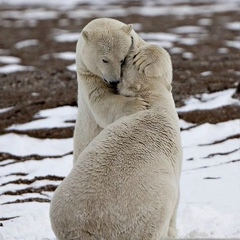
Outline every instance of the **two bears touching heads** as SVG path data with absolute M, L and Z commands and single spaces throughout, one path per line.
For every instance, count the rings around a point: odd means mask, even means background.
M 171 91 L 172 73 L 172 66 L 169 54 L 161 47 L 149 44 L 139 37 L 132 27 L 114 19 L 102 18 L 91 21 L 82 31 L 77 44 L 76 55 L 78 87 L 78 112 L 74 136 L 74 165 L 70 173 L 57 188 L 51 201 L 50 214 L 52 229 L 59 240 L 154 240 L 171 237 L 176 237 L 176 217 L 179 199 L 179 183 L 182 161 L 182 151 L 178 119 Z

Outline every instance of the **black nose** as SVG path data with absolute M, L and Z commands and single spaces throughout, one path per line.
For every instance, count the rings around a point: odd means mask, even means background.
M 112 86 L 117 86 L 117 85 L 120 81 L 119 80 L 117 81 L 110 82 L 108 83 Z

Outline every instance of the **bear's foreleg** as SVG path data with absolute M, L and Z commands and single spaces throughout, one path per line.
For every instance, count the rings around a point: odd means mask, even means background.
M 90 93 L 86 97 L 86 103 L 92 114 L 97 124 L 102 128 L 106 127 L 121 117 L 130 115 L 139 111 L 147 109 L 148 103 L 143 99 L 139 97 L 129 97 L 123 96 L 118 94 L 108 87 L 106 85 L 100 77 L 95 77 L 95 79 L 87 79 L 85 87 L 87 92 Z M 98 81 L 97 84 L 93 84 L 94 81 Z

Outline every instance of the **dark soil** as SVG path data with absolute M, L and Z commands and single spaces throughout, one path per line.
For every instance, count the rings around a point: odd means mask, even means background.
M 23 26 L 14 28 L 15 18 L 9 18 L 4 20 L 11 23 L 13 27 L 5 27 L 4 24 L 0 24 L 0 49 L 7 50 L 9 55 L 18 57 L 22 59 L 21 65 L 32 66 L 37 68 L 33 71 L 23 72 L 8 74 L 0 74 L 0 108 L 15 107 L 11 110 L 0 114 L 0 134 L 5 133 L 10 125 L 18 123 L 24 123 L 30 121 L 39 110 L 66 105 L 77 106 L 77 85 L 76 74 L 66 69 L 66 67 L 74 62 L 52 58 L 45 60 L 40 57 L 46 54 L 68 51 L 75 51 L 76 42 L 67 42 L 63 43 L 54 41 L 52 37 L 55 30 L 60 29 L 68 30 L 74 32 L 79 32 L 92 18 L 76 21 L 68 18 L 69 24 L 63 27 L 59 25 L 61 19 L 65 19 L 68 17 L 64 13 L 59 15 L 58 19 L 37 21 L 36 27 Z M 240 97 L 239 76 L 236 71 L 240 72 L 239 55 L 239 51 L 235 48 L 228 48 L 228 53 L 224 54 L 219 54 L 218 49 L 225 46 L 225 40 L 233 40 L 237 35 L 236 31 L 232 31 L 225 28 L 226 18 L 229 22 L 238 20 L 239 16 L 237 12 L 227 12 L 223 13 L 216 13 L 211 15 L 212 24 L 206 27 L 208 33 L 206 37 L 200 41 L 198 45 L 188 46 L 175 43 L 175 47 L 183 47 L 186 51 L 194 53 L 194 59 L 187 59 L 180 54 L 172 54 L 172 58 L 174 71 L 173 88 L 173 93 L 176 105 L 178 107 L 184 105 L 184 100 L 193 95 L 204 93 L 210 93 L 223 90 L 230 88 L 238 88 L 235 98 Z M 200 15 L 188 15 L 182 18 L 178 18 L 174 16 L 144 17 L 140 15 L 131 15 L 117 19 L 127 23 L 142 23 L 142 32 L 170 32 L 171 28 L 188 25 L 198 25 L 198 20 L 207 16 Z M 200 124 L 207 122 L 214 123 L 240 118 L 240 105 L 233 105 L 211 110 L 193 111 L 179 114 L 180 118 L 184 119 L 189 122 Z M 71 137 L 73 133 L 73 128 L 66 128 L 64 129 L 52 129 L 27 131 L 20 133 L 39 138 L 60 138 Z M 35 39 L 39 40 L 40 44 L 19 49 L 14 45 L 18 42 L 27 39 Z M 200 73 L 205 71 L 212 71 L 212 75 L 206 76 L 201 76 Z M 0 14 L 9 9 L 1 7 Z M 129 6 L 129 4 L 124 4 L 124 7 Z M 133 1 L 132 5 L 138 4 Z

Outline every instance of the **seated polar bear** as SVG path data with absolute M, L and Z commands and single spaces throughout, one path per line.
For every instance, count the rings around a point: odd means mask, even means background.
M 150 104 L 149 108 L 119 119 L 102 130 L 99 134 L 82 152 L 70 173 L 58 187 L 51 202 L 50 213 L 52 227 L 59 240 L 79 239 L 84 240 L 155 240 L 167 237 L 174 237 L 179 193 L 179 181 L 182 159 L 182 152 L 178 119 L 171 91 L 172 69 L 170 57 L 164 49 L 147 44 L 130 53 L 126 60 L 126 65 L 123 69 L 123 78 L 118 87 L 120 94 L 131 97 L 140 96 Z M 158 69 L 155 65 L 160 64 Z
M 74 163 L 82 151 L 101 130 L 119 118 L 123 116 L 129 115 L 138 111 L 146 109 L 147 104 L 142 98 L 128 97 L 122 96 L 114 92 L 113 86 L 119 82 L 121 77 L 121 67 L 132 45 L 132 39 L 134 39 L 135 45 L 141 45 L 145 43 L 132 29 L 131 25 L 127 25 L 114 19 L 106 18 L 100 18 L 92 21 L 84 27 L 81 33 L 77 44 L 76 53 L 77 76 L 78 82 L 78 111 L 74 134 Z

